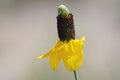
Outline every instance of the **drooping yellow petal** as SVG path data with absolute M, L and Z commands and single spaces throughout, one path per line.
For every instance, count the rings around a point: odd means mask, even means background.
M 42 55 L 41 55 L 38 57 L 36 58 L 39 59 L 46 58 L 47 57 L 55 51 L 55 48 L 52 48 L 50 51 Z M 56 43 L 55 47 L 58 47 L 58 43 L 61 42 L 57 40 Z M 59 47 L 61 47 L 60 45 Z
M 42 55 L 41 55 L 38 57 L 36 58 L 39 59 L 46 58 L 47 57 L 54 52 L 54 48 L 52 49 L 48 52 Z
M 54 70 L 56 70 L 58 68 L 61 58 L 61 56 L 55 52 L 56 53 L 54 53 L 50 55 L 50 59 L 49 64 L 50 62 L 50 67 Z
M 48 57 L 50 54 L 50 52 L 49 52 L 47 53 L 46 53 L 42 55 L 41 54 L 38 58 L 37 56 L 37 59 L 40 59 Z
M 68 69 L 66 70 L 73 71 L 74 71 L 78 69 L 82 63 L 82 59 L 81 61 L 80 58 L 76 55 L 74 56 L 73 56 L 63 59 L 65 67 Z
M 70 71 L 73 71 L 79 68 L 82 63 L 84 55 L 83 56 L 82 46 L 80 42 L 80 40 L 72 40 L 65 46 L 64 50 L 65 48 L 64 52 L 63 59 L 65 67 Z
M 67 44 L 67 43 L 57 40 L 59 41 L 56 42 L 56 46 L 54 47 L 56 52 L 58 51 L 62 51 L 60 50 L 65 47 Z
M 50 56 L 50 67 L 54 70 L 56 70 L 57 69 L 60 62 L 62 53 L 64 53 L 64 50 L 63 52 L 65 45 L 66 47 L 66 43 L 59 41 L 57 41 L 56 46 L 55 45 L 54 50 Z

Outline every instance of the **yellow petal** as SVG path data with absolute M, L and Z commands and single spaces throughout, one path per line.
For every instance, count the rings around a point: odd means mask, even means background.
M 52 53 L 50 56 L 50 61 L 49 64 L 50 62 L 50 67 L 54 70 L 56 70 L 58 67 L 60 62 L 61 56 L 55 52 L 56 53 Z
M 58 41 L 57 42 L 55 47 L 54 47 L 56 52 L 58 51 L 62 51 L 60 50 L 63 49 L 66 45 L 67 43 L 66 42 Z
M 47 57 L 55 51 L 55 49 L 56 48 L 52 48 L 50 51 L 42 55 L 41 55 L 38 57 L 36 58 L 39 59 L 46 58 Z M 59 42 L 57 39 L 55 47 L 57 46 L 57 45 Z
M 52 49 L 48 52 L 36 58 L 39 59 L 46 58 L 47 57 L 54 52 L 54 48 Z
M 73 71 L 78 69 L 82 63 L 82 59 L 81 61 L 80 58 L 76 55 L 74 56 L 72 56 L 67 58 L 63 60 L 64 62 L 65 67 L 70 71 Z
M 69 53 L 77 55 L 80 59 L 83 59 L 84 55 L 83 54 L 82 46 L 80 40 L 71 40 L 71 41 L 68 46 L 69 47 L 68 54 L 69 56 L 70 54 Z M 70 48 L 70 46 L 71 46 L 71 47 Z M 71 50 L 72 50 L 72 51 L 71 52 Z
M 48 57 L 50 55 L 49 51 L 48 53 L 41 55 L 38 57 L 36 58 L 39 59 L 40 59 Z
M 82 63 L 84 55 L 83 54 L 82 47 L 80 41 L 81 40 L 71 40 L 65 47 L 64 49 L 66 49 L 62 52 L 64 52 L 64 54 L 62 58 L 63 58 L 64 64 L 65 66 L 69 71 L 73 71 L 79 68 Z

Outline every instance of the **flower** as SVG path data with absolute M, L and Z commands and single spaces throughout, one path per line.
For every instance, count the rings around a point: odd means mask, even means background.
M 85 37 L 83 37 L 79 40 L 73 40 L 73 39 L 68 42 L 64 41 L 65 42 L 58 40 L 57 41 L 55 47 L 54 47 L 48 52 L 38 57 L 38 59 L 45 58 L 49 56 L 50 57 L 49 64 L 50 62 L 50 67 L 54 70 L 56 70 L 58 67 L 61 59 L 62 61 L 63 59 L 64 64 L 67 69 L 67 70 L 72 71 L 74 71 L 78 69 L 82 63 L 84 57 L 83 50 L 82 50 L 84 46 L 83 42 L 85 39 Z
M 50 67 L 54 70 L 56 70 L 58 67 L 61 60 L 63 61 L 65 66 L 68 69 L 66 70 L 73 71 L 74 71 L 78 69 L 81 65 L 83 61 L 84 56 L 83 52 L 83 48 L 84 46 L 83 42 L 85 39 L 85 37 L 83 37 L 80 39 L 75 39 L 75 35 L 74 22 L 72 13 L 70 13 L 67 7 L 63 5 L 60 5 L 58 9 L 57 24 L 58 36 L 60 40 L 58 40 L 56 41 L 56 45 L 48 52 L 38 57 L 38 59 L 40 59 L 45 58 L 49 56 L 50 57 L 49 64 L 50 62 Z

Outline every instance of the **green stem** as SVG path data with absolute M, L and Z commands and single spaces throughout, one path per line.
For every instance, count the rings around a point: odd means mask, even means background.
M 74 71 L 75 80 L 78 80 L 78 76 L 76 71 Z

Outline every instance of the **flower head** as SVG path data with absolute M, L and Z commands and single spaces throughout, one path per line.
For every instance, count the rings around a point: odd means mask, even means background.
M 61 60 L 63 61 L 65 66 L 68 69 L 66 70 L 73 71 L 74 71 L 78 69 L 81 65 L 84 57 L 83 50 L 82 50 L 84 46 L 83 42 L 85 39 L 85 37 L 83 37 L 80 39 L 75 39 L 75 32 L 74 28 L 73 17 L 72 13 L 69 13 L 69 10 L 64 5 L 60 5 L 62 6 L 59 6 L 58 10 L 57 23 L 58 35 L 60 39 L 61 40 L 57 40 L 56 45 L 48 52 L 38 57 L 38 59 L 47 58 L 45 57 L 50 57 L 49 64 L 50 62 L 50 67 L 54 70 L 56 70 L 58 67 Z

